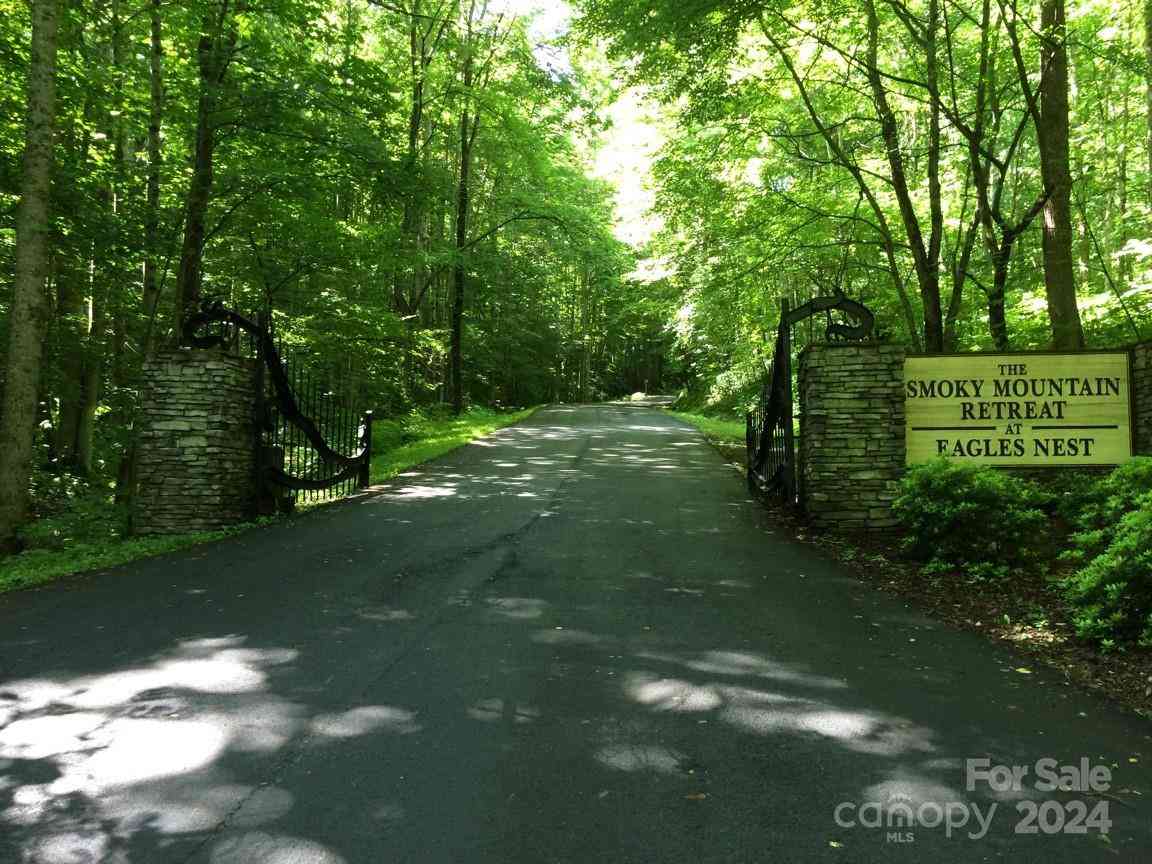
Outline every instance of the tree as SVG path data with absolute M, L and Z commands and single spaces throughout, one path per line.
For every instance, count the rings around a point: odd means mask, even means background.
M 206 234 L 206 220 L 214 183 L 214 164 L 222 91 L 238 42 L 238 32 L 235 17 L 237 10 L 232 0 L 215 0 L 205 8 L 197 48 L 198 92 L 193 150 L 193 166 L 185 204 L 183 240 L 176 279 L 174 330 L 179 340 L 184 317 L 199 303 L 202 285 L 202 266 Z
M 1077 304 L 1071 205 L 1072 185 L 1069 151 L 1069 81 L 1065 0 L 1041 0 L 1040 9 L 1041 76 L 1038 94 L 1033 91 L 1024 60 L 1018 28 L 1017 8 L 1013 0 L 1007 20 L 1007 31 L 1010 38 L 1021 90 L 1025 95 L 1036 130 L 1041 174 L 1046 196 L 1042 217 L 1042 242 L 1048 313 L 1052 330 L 1052 347 L 1059 349 L 1078 349 L 1084 347 L 1084 337 Z
M 51 188 L 56 110 L 56 64 L 58 13 L 56 0 L 34 0 L 32 7 L 32 42 L 27 89 L 27 112 L 20 206 L 17 221 L 17 243 L 13 300 L 10 313 L 7 370 L 0 422 L 0 545 L 10 546 L 25 515 L 28 497 L 28 482 L 33 460 L 34 430 L 37 416 L 44 337 L 48 315 L 46 284 L 48 272 Z

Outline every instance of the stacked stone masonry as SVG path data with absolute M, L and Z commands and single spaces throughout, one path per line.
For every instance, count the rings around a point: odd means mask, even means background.
M 904 348 L 874 343 L 814 344 L 801 355 L 798 380 L 801 423 L 799 446 L 799 487 L 801 503 L 814 526 L 852 531 L 884 531 L 896 525 L 890 507 L 896 497 L 905 462 L 905 428 L 903 378 Z
M 170 534 L 214 530 L 244 521 L 251 516 L 254 500 L 254 458 L 256 443 L 254 420 L 257 372 L 255 362 L 213 350 L 175 349 L 161 352 L 145 365 L 141 395 L 142 410 L 137 463 L 138 490 L 133 515 L 133 530 L 139 534 Z
M 1152 455 L 1152 342 L 1136 346 L 1133 350 L 1133 372 L 1132 391 L 1134 399 L 1133 409 L 1135 453 L 1143 455 Z

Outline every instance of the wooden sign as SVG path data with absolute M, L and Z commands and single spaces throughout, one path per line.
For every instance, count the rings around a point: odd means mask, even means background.
M 1002 466 L 1116 465 L 1132 457 L 1129 353 L 1074 353 L 980 354 L 907 357 L 904 367 L 908 465 L 942 457 Z

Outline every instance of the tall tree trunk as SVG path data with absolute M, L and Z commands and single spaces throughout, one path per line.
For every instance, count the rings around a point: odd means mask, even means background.
M 75 466 L 77 432 L 80 420 L 82 393 L 84 339 L 88 324 L 84 301 L 86 282 L 78 259 L 59 250 L 57 254 L 57 263 L 55 280 L 57 295 L 56 334 L 59 357 L 58 386 L 59 410 L 54 429 L 54 446 L 56 458 L 62 467 L 69 468 Z
M 1042 178 L 1049 197 L 1043 211 L 1043 251 L 1046 293 L 1054 349 L 1073 350 L 1084 347 L 1083 332 L 1077 304 L 1071 214 L 1071 177 L 1069 165 L 1069 77 L 1064 0 L 1043 0 L 1041 7 L 1042 63 L 1043 75 L 1040 93 L 1040 119 L 1038 130 Z
M 76 433 L 75 463 L 79 473 L 86 475 L 91 474 L 94 460 L 94 440 L 95 424 L 102 395 L 107 323 L 108 285 L 100 286 L 95 280 L 91 286 L 90 313 L 91 326 L 88 336 L 82 385 L 83 394 Z
M 55 119 L 57 28 L 58 15 L 57 0 L 32 0 L 32 39 L 27 94 L 27 116 L 20 204 L 16 224 L 15 275 L 9 325 L 8 367 L 0 420 L 0 546 L 13 546 L 16 532 L 26 515 L 29 482 L 32 466 L 44 337 L 49 311 L 45 287 L 48 269 L 51 189 Z
M 470 203 L 470 178 L 474 135 L 479 123 L 479 117 L 470 119 L 470 112 L 465 108 L 461 118 L 461 147 L 457 199 L 456 252 L 452 285 L 450 359 L 451 398 L 453 411 L 458 415 L 463 412 L 464 400 L 462 345 L 462 336 L 467 270 L 465 261 Z
M 160 226 L 160 192 L 162 161 L 161 131 L 163 115 L 163 60 L 161 0 L 150 0 L 149 13 L 150 27 L 149 82 L 150 87 L 147 149 L 146 197 L 144 219 L 144 251 L 141 299 L 144 316 L 143 331 L 139 341 L 141 359 L 146 361 L 155 351 L 159 318 L 160 286 L 159 282 Z M 136 489 L 136 463 L 138 451 L 137 429 L 134 425 L 127 448 L 122 457 L 117 472 L 115 499 L 119 505 L 131 501 Z
M 118 317 L 119 305 L 116 301 L 116 292 L 122 290 L 122 205 L 121 198 L 125 184 L 125 130 L 123 116 L 123 39 L 119 0 L 110 0 L 110 59 L 113 78 L 112 105 L 117 113 L 105 116 L 104 121 L 112 128 L 113 150 L 113 167 L 109 185 L 101 192 L 101 201 L 105 208 L 110 229 L 101 253 L 99 242 L 93 244 L 93 258 L 89 314 L 90 325 L 84 366 L 83 397 L 77 433 L 76 464 L 81 474 L 90 475 L 93 467 L 96 420 L 104 390 L 104 378 L 108 341 L 108 321 Z
M 161 0 L 150 0 L 150 93 L 147 150 L 146 207 L 144 218 L 145 248 L 143 267 L 142 301 L 145 318 L 145 329 L 142 341 L 142 356 L 151 356 L 155 342 L 160 289 L 158 275 L 160 212 L 160 189 L 162 158 L 161 131 L 163 104 Z
M 59 409 L 54 431 L 55 456 L 60 467 L 70 471 L 77 467 L 77 439 L 83 405 L 83 386 L 86 343 L 91 322 L 87 302 L 91 287 L 90 269 L 91 261 L 90 248 L 77 237 L 70 242 L 63 241 L 54 249 L 56 302 L 56 346 L 58 357 L 58 389 Z M 101 125 L 96 116 L 96 96 L 94 90 L 86 96 L 81 115 L 82 122 L 71 126 L 65 138 L 78 175 L 83 176 L 92 169 L 89 156 L 93 141 L 89 130 Z M 82 40 L 80 49 L 84 59 L 86 77 L 91 75 L 95 64 Z
M 186 201 L 184 232 L 175 290 L 174 320 L 173 325 L 179 341 L 183 335 L 182 327 L 184 318 L 199 303 L 202 281 L 202 262 L 206 228 L 206 219 L 214 180 L 213 165 L 215 143 L 214 114 L 215 108 L 215 87 L 212 81 L 214 42 L 208 35 L 200 39 L 199 49 L 200 89 L 193 149 L 193 169 Z
M 415 312 L 411 305 L 415 295 L 417 242 L 416 237 L 419 218 L 419 191 L 416 187 L 423 131 L 424 95 L 426 68 L 424 43 L 421 37 L 423 24 L 420 0 L 413 0 L 409 20 L 409 54 L 410 96 L 407 147 L 405 163 L 405 179 L 410 184 L 405 193 L 401 229 L 401 251 L 410 260 L 402 262 L 395 275 L 393 304 L 398 314 L 408 316 Z
M 1145 65 L 1146 134 L 1147 164 L 1148 174 L 1147 178 L 1146 197 L 1148 204 L 1152 208 L 1152 0 L 1145 0 L 1143 12 Z
M 866 2 L 867 20 L 867 76 L 890 170 L 892 190 L 896 198 L 910 249 L 921 295 L 924 327 L 924 350 L 930 353 L 942 353 L 944 346 L 944 322 L 940 288 L 940 254 L 943 224 L 939 163 L 941 148 L 940 113 L 938 103 L 934 103 L 931 111 L 928 153 L 929 195 L 931 211 L 929 236 L 925 238 L 908 180 L 898 122 L 889 100 L 884 77 L 879 67 L 880 24 L 874 0 Z M 926 55 L 926 69 L 930 87 L 935 91 L 938 85 L 938 69 L 936 36 L 939 24 L 939 6 L 936 0 L 930 0 L 929 21 L 923 42 Z
M 199 91 L 196 126 L 193 147 L 193 169 L 186 201 L 183 241 L 175 288 L 174 328 L 179 342 L 183 337 L 182 326 L 184 317 L 198 305 L 201 293 L 203 252 L 206 240 L 206 223 L 214 179 L 214 155 L 216 143 L 216 127 L 220 90 L 235 46 L 237 34 L 233 25 L 226 22 L 229 15 L 228 5 L 224 4 L 215 20 L 208 15 L 198 47 Z
M 472 17 L 470 12 L 468 34 L 462 71 L 463 103 L 461 107 L 459 169 L 457 193 L 455 245 L 456 253 L 453 274 L 450 333 L 450 362 L 451 402 L 453 411 L 457 416 L 463 412 L 464 402 L 462 336 L 467 269 L 465 259 L 468 231 L 470 203 L 470 188 L 473 146 L 480 122 L 479 114 L 472 114 L 472 90 L 474 74 L 474 63 L 471 27 Z

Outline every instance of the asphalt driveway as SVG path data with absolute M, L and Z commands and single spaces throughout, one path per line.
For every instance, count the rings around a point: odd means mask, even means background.
M 229 541 L 0 600 L 0 862 L 199 862 L 215 864 L 440 864 L 672 864 L 678 862 L 1152 861 L 1152 750 L 1149 725 L 1026 665 L 1009 651 L 933 622 L 859 582 L 819 551 L 792 542 L 746 494 L 742 481 L 695 432 L 651 407 L 609 405 L 552 408 L 352 501 Z M 1072 777 L 1069 792 L 1035 788 L 1044 767 L 1087 765 L 1095 778 Z M 997 791 L 995 765 L 1027 771 Z

